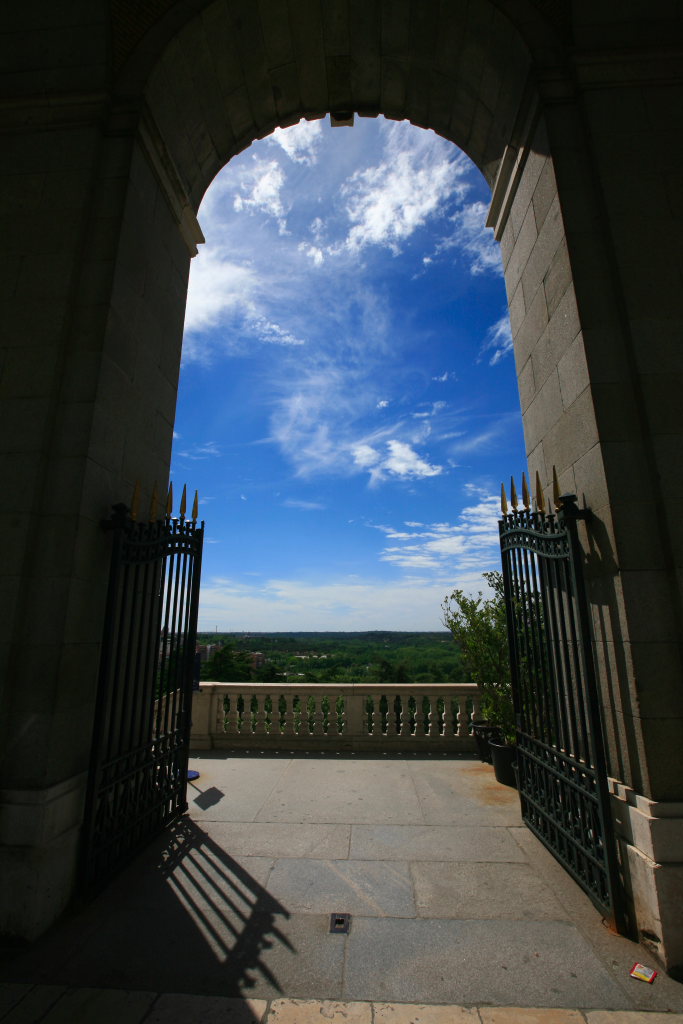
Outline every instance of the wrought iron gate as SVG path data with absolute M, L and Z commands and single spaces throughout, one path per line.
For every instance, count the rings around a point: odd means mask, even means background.
M 575 495 L 556 495 L 557 514 L 546 514 L 540 483 L 537 477 L 537 511 L 531 510 L 526 481 L 523 477 L 523 508 L 519 508 L 513 480 L 512 485 L 512 511 L 508 510 L 504 488 L 502 494 L 503 516 L 499 524 L 517 730 L 519 789 L 523 820 L 586 892 L 606 918 L 619 932 L 625 929 L 622 890 L 607 787 L 607 769 L 592 648 L 588 603 L 586 599 L 577 521 L 590 518 L 590 512 L 578 508 Z
M 96 891 L 156 834 L 186 810 L 187 767 L 203 531 L 204 524 L 197 525 L 197 497 L 191 519 L 185 518 L 185 491 L 178 519 L 171 516 L 172 495 L 170 491 L 166 516 L 156 518 L 156 500 L 153 496 L 149 522 L 140 523 L 125 505 L 117 505 L 104 527 L 114 533 L 84 827 L 81 881 L 85 894 Z

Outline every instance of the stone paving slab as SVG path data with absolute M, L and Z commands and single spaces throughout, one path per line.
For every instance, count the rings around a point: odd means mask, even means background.
M 79 1021 L 100 1024 L 136 1024 L 143 1019 L 155 1000 L 155 993 L 96 989 L 71 989 L 65 992 L 46 1014 L 40 1019 L 46 1024 L 74 1024 Z M 11 1014 L 6 1024 L 13 1024 Z
M 592 950 L 574 927 L 563 921 L 464 921 L 419 919 L 406 924 L 397 919 L 354 919 L 347 950 L 343 998 L 354 1000 L 467 1004 L 514 1005 L 607 1008 L 629 1007 L 629 1001 L 594 956 Z
M 567 914 L 550 889 L 527 863 L 485 863 L 420 862 L 410 865 L 415 888 L 415 900 L 419 916 L 432 918 L 541 920 L 545 919 L 566 920 Z
M 245 999 L 179 994 L 164 994 L 157 999 L 149 1015 L 144 1018 L 144 1024 L 261 1024 L 266 1015 L 268 1004 L 265 1000 Z
M 387 824 L 414 824 L 423 822 L 420 802 L 417 795 L 408 763 L 401 760 L 351 760 L 321 759 L 315 762 L 313 773 L 309 759 L 291 760 L 267 799 L 263 803 L 254 820 L 263 821 L 283 821 L 304 823 Z
M 327 1001 L 305 1001 L 284 999 L 273 1001 L 267 1018 L 268 1024 L 373 1024 L 372 1006 L 368 1003 L 358 1003 Z
M 231 758 L 211 752 L 211 756 L 200 756 L 193 759 L 193 768 L 200 771 L 200 779 L 188 786 L 188 800 L 193 820 L 253 821 L 257 814 L 287 770 L 290 759 L 249 758 L 247 780 L 243 759 Z M 213 790 L 213 797 L 209 806 L 202 806 L 202 795 L 209 790 Z
M 13 1006 L 26 996 L 31 989 L 30 985 L 14 983 L 2 983 L 0 986 L 0 1019 L 11 1010 Z
M 0 1018 L 3 1024 L 33 1024 L 37 1021 L 41 1021 L 68 989 L 63 985 L 41 985 L 36 987 L 31 987 L 22 999 L 15 1004 L 8 1014 Z
M 418 796 L 424 823 L 431 825 L 493 825 L 512 826 L 521 824 L 519 800 L 517 792 L 496 782 L 491 767 L 473 759 L 454 762 L 424 761 L 412 761 L 410 766 L 414 786 Z
M 268 889 L 272 896 L 288 908 L 291 913 L 350 913 L 354 915 L 403 918 L 415 918 L 416 912 L 410 872 L 407 863 L 398 862 L 386 863 L 379 861 L 331 861 L 279 860 L 274 867 L 269 880 Z
M 63 989 L 56 993 L 55 987 L 35 986 L 25 992 L 20 1002 L 23 1008 L 22 1016 L 0 1014 L 1 1024 L 14 1024 L 18 1019 L 24 1024 L 74 1024 L 683 1024 L 683 1014 L 619 1010 L 583 1010 L 546 1007 L 502 1006 L 476 1006 L 299 999 L 282 998 L 271 1001 L 170 993 L 160 995 L 154 992 L 123 992 L 119 990 Z
M 463 826 L 365 825 L 352 825 L 350 856 L 359 859 L 426 861 L 466 861 L 525 862 L 525 855 L 505 827 Z
M 494 1008 L 479 1008 L 479 1014 L 482 1024 L 584 1024 L 585 1020 L 583 1013 L 572 1009 L 565 1009 L 513 1007 L 498 1007 Z
M 351 826 L 344 824 L 303 824 L 260 822 L 210 822 L 210 832 L 213 840 L 223 846 L 234 857 L 303 858 L 329 860 L 347 859 L 349 854 Z M 202 825 L 208 827 L 208 819 L 202 819 Z
M 373 1024 L 480 1024 L 480 1019 L 476 1008 L 469 1008 L 454 1006 L 435 1006 L 415 1004 L 401 1004 L 373 1003 L 374 1019 Z

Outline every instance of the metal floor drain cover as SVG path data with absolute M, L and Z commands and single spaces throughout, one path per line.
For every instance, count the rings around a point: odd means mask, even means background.
M 332 913 L 330 920 L 330 933 L 348 934 L 351 920 L 351 915 L 348 913 Z

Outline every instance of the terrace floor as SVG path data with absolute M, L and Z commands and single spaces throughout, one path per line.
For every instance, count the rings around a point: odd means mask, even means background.
M 182 823 L 154 843 L 96 900 L 64 921 L 29 950 L 5 959 L 0 972 L 0 1021 L 4 1024 L 91 1024 L 171 1024 L 175 1022 L 299 1024 L 336 1021 L 352 1024 L 546 1024 L 627 1024 L 683 1021 L 683 987 L 661 973 L 651 986 L 628 977 L 634 960 L 656 966 L 643 948 L 609 932 L 588 900 L 520 821 L 517 793 L 497 784 L 489 767 L 463 756 L 239 755 L 210 751 L 191 759 L 201 776 L 189 789 L 190 813 Z M 349 934 L 330 934 L 330 914 L 351 914 Z

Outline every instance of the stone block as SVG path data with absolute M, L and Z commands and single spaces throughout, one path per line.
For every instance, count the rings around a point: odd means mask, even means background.
M 588 1011 L 586 1015 L 587 1024 L 683 1024 L 683 1014 L 658 1012 L 649 1010 L 601 1011 Z
M 541 340 L 548 327 L 548 316 L 545 301 L 544 290 L 540 287 L 528 303 L 525 296 L 522 300 L 522 308 L 527 309 L 523 321 L 515 336 L 515 348 L 526 358 L 532 354 Z M 523 294 L 523 288 L 520 284 L 515 295 Z M 543 373 L 544 381 L 548 373 Z
M 361 860 L 402 861 L 416 862 L 431 861 L 444 861 L 451 858 L 460 862 L 519 863 L 524 859 L 506 828 L 492 827 L 487 828 L 465 823 L 461 826 L 371 826 L 357 825 L 353 826 L 350 856 Z
M 558 377 L 556 373 L 548 378 L 526 410 L 524 416 L 524 431 L 527 447 L 533 449 L 539 441 L 543 440 L 546 445 L 546 453 L 551 460 L 557 463 L 559 469 L 567 464 L 555 456 L 555 446 L 551 443 L 547 445 L 549 432 L 563 415 L 561 396 Z
M 302 859 L 278 860 L 269 878 L 268 891 L 294 914 L 322 914 L 337 911 L 365 917 L 411 918 L 416 914 L 410 874 L 407 863 L 399 862 L 389 864 L 379 861 L 329 861 Z
M 481 1024 L 585 1024 L 585 1017 L 579 1010 L 565 1009 L 553 1009 L 546 1007 L 541 1009 L 514 1007 L 480 1007 Z
M 470 1008 L 459 1006 L 439 1006 L 423 1004 L 406 1004 L 374 1003 L 373 1008 L 373 1024 L 480 1024 L 480 1018 L 476 1008 Z
M 598 437 L 590 389 L 586 388 L 568 409 L 564 411 L 545 432 L 544 441 L 546 456 L 550 464 L 555 464 L 559 473 L 572 466 L 597 443 Z M 555 399 L 555 387 L 550 393 Z M 557 378 L 551 377 L 548 381 L 552 382 Z M 559 379 L 556 390 L 559 394 Z M 546 385 L 540 394 L 543 395 Z M 546 415 L 550 418 L 550 410 Z
M 179 993 L 161 995 L 157 997 L 150 1012 L 144 1019 L 146 1024 L 186 1024 L 190 1021 L 197 1020 L 204 1024 L 260 1024 L 266 1019 L 267 1001 L 257 999 L 239 999 L 220 996 L 190 995 Z
M 45 1024 L 72 1024 L 77 1020 L 97 1020 L 99 1024 L 139 1024 L 156 999 L 156 993 L 123 991 L 112 989 L 79 988 L 67 990 L 59 999 L 44 1018 Z
M 26 992 L 23 998 L 17 1001 L 7 1016 L 3 1016 L 3 1021 L 9 1024 L 33 1024 L 37 1021 L 45 1020 L 45 1015 L 49 1013 L 50 1009 L 55 1006 L 66 991 L 66 986 L 60 985 L 37 985 L 30 987 L 30 991 Z
M 566 240 L 562 240 L 557 249 L 543 278 L 543 286 L 545 291 L 546 303 L 548 314 L 552 318 L 563 297 L 572 283 L 572 270 L 570 265 L 567 251 Z
M 526 310 L 523 290 L 520 283 L 516 288 L 509 301 L 509 314 L 512 332 L 515 343 L 515 351 L 519 350 L 524 351 L 531 346 L 527 341 L 525 333 L 522 328 L 526 314 Z
M 537 390 L 534 376 L 533 363 L 531 359 L 527 359 L 526 363 L 518 373 L 518 383 L 521 407 L 523 414 L 536 395 Z
M 322 1021 L 332 1024 L 372 1024 L 373 1020 L 372 1006 L 365 1002 L 338 1002 L 330 1000 L 319 1001 L 313 1000 L 277 999 L 272 1002 L 268 1018 L 268 1024 L 318 1024 Z
M 458 857 L 456 862 L 440 862 L 436 859 L 423 863 L 412 863 L 411 868 L 415 889 L 415 899 L 418 915 L 425 918 L 542 920 L 546 919 L 561 920 L 568 916 L 545 884 L 527 863 L 502 863 L 462 862 Z M 481 852 L 481 862 L 486 858 L 486 851 Z
M 505 269 L 505 276 L 508 293 L 514 292 L 521 278 L 538 238 L 538 233 L 532 207 L 529 207 L 522 223 L 517 231 L 515 244 Z M 530 299 L 534 294 L 526 292 Z
M 537 235 L 537 239 L 522 274 L 522 284 L 528 305 L 544 279 L 549 266 L 551 266 L 553 257 L 564 240 L 564 226 L 562 220 L 558 197 L 553 200 L 543 225 Z M 549 304 L 548 308 L 551 316 L 554 310 Z

